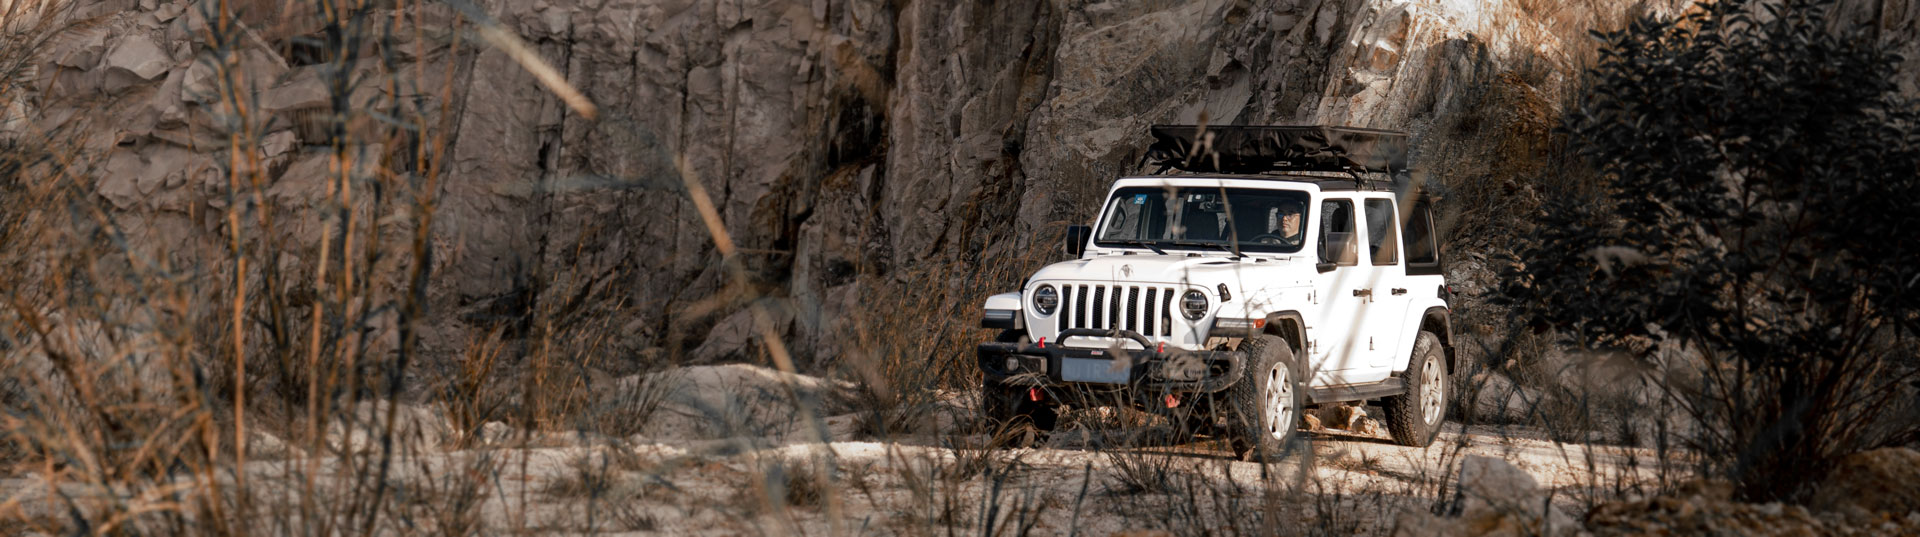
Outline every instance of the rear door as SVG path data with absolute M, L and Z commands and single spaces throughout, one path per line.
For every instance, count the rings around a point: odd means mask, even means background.
M 1361 201 L 1364 215 L 1365 245 L 1363 255 L 1368 263 L 1367 300 L 1362 307 L 1367 339 L 1367 364 L 1371 377 L 1385 378 L 1396 364 L 1399 344 L 1404 337 L 1403 325 L 1411 302 L 1399 234 L 1401 220 L 1396 213 L 1396 202 L 1390 197 L 1371 197 Z
M 1320 273 L 1315 285 L 1315 301 L 1316 315 L 1308 332 L 1311 361 L 1307 366 L 1312 370 L 1315 385 L 1330 386 L 1350 384 L 1349 375 L 1367 368 L 1367 344 L 1363 316 L 1363 300 L 1355 300 L 1355 292 L 1367 288 L 1371 268 L 1363 263 L 1359 230 L 1357 226 L 1359 206 L 1351 196 L 1328 196 L 1318 207 L 1317 255 L 1321 264 L 1332 264 L 1332 270 Z

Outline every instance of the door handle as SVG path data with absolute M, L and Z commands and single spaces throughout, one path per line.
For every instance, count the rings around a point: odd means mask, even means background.
M 1372 289 L 1355 289 L 1353 292 L 1353 296 L 1360 297 L 1372 297 Z
M 1403 295 L 1407 293 L 1407 289 L 1401 288 L 1393 288 L 1391 292 L 1392 295 Z

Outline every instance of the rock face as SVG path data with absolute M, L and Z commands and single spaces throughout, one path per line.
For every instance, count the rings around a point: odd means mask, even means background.
M 647 349 L 714 362 L 755 358 L 762 348 L 742 308 L 759 302 L 803 368 L 874 351 L 873 332 L 971 325 L 974 303 L 1055 257 L 1053 245 L 1063 226 L 1088 220 L 1109 180 L 1135 172 L 1150 123 L 1326 123 L 1411 130 L 1423 152 L 1463 142 L 1431 129 L 1475 112 L 1486 87 L 1503 79 L 1533 95 L 1558 96 L 1572 73 L 1572 53 L 1540 16 L 1498 3 L 1310 0 L 1092 2 L 815 0 L 606 0 L 482 1 L 478 7 L 581 91 L 601 112 L 591 120 L 575 112 L 501 48 L 464 39 L 471 22 L 444 4 L 368 15 L 397 25 L 348 64 L 310 46 L 325 28 L 301 3 L 80 0 L 71 15 L 94 23 L 56 39 L 36 74 L 60 98 L 22 101 L 35 129 L 73 131 L 91 152 L 99 196 L 140 226 L 131 242 L 188 267 L 223 247 L 232 167 L 261 176 L 277 212 L 272 234 L 246 220 L 246 231 L 301 253 L 274 261 L 290 275 L 313 274 L 332 177 L 435 177 L 431 283 L 419 341 L 427 357 L 455 355 L 474 336 L 495 329 L 526 330 L 530 310 L 599 321 L 616 356 Z M 709 195 L 727 239 L 740 247 L 744 283 L 734 284 L 682 179 L 694 181 Z M 408 209 L 389 198 L 387 209 L 355 205 L 375 221 L 393 224 L 394 259 L 406 259 Z M 234 5 L 240 25 L 226 44 L 205 42 L 215 5 Z M 407 264 L 389 262 L 372 281 L 397 293 Z M 411 132 L 391 126 L 393 115 L 412 110 L 426 127 Z M 347 170 L 331 153 L 335 133 L 346 135 Z M 1914 9 L 1880 14 L 1909 22 L 1886 32 L 1911 32 Z

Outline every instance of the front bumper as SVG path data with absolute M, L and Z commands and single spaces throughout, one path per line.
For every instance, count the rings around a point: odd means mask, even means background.
M 1096 387 L 1147 390 L 1157 393 L 1176 392 L 1220 392 L 1241 378 L 1247 361 L 1244 354 L 1236 351 L 1192 351 L 1180 349 L 1161 350 L 1142 334 L 1130 330 L 1071 329 L 1059 333 L 1058 341 L 1041 344 L 990 342 L 977 345 L 978 366 L 990 380 L 1012 386 L 1047 387 L 1074 384 Z M 1102 349 L 1065 347 L 1058 343 L 1076 337 L 1123 337 L 1140 343 L 1146 349 L 1136 350 L 1118 348 Z M 1098 382 L 1074 377 L 1069 366 L 1085 367 L 1090 364 L 1100 365 L 1114 376 Z

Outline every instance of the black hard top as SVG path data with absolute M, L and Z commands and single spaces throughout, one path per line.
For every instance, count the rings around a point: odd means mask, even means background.
M 1128 177 L 1146 179 L 1163 178 L 1232 179 L 1293 182 L 1315 184 L 1323 191 L 1340 191 L 1390 189 L 1397 184 L 1391 180 L 1376 178 L 1357 178 L 1351 175 L 1331 176 L 1323 176 L 1301 175 L 1293 173 L 1270 174 L 1222 173 L 1192 173 L 1180 172 L 1167 174 L 1136 176 Z
M 1155 125 L 1150 128 L 1154 140 L 1145 158 L 1154 165 L 1196 173 L 1253 174 L 1306 171 L 1399 174 L 1408 170 L 1408 134 L 1403 132 L 1340 126 L 1231 126 Z

